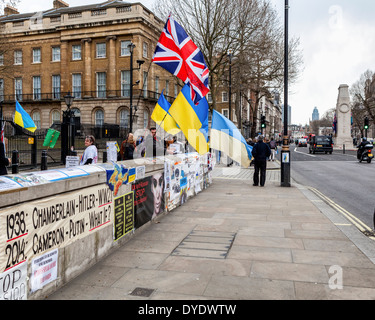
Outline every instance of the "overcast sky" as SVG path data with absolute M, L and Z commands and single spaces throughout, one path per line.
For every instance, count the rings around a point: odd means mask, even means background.
M 339 84 L 346 84 L 350 86 L 368 69 L 375 71 L 375 21 L 374 17 L 375 7 L 375 0 L 289 0 L 289 37 L 295 36 L 300 38 L 304 62 L 304 70 L 296 84 L 290 85 L 289 104 L 292 108 L 292 123 L 297 124 L 306 124 L 311 117 L 314 107 L 317 107 L 321 116 L 328 110 L 336 107 Z M 18 6 L 20 13 L 48 10 L 53 7 L 53 0 L 40 0 L 36 1 L 22 0 Z M 281 22 L 284 23 L 284 6 L 285 0 L 271 0 L 279 13 Z M 103 2 L 100 0 L 63 0 L 71 6 L 75 6 Z M 144 1 L 127 1 L 131 2 L 141 2 L 151 10 L 154 0 L 146 0 Z

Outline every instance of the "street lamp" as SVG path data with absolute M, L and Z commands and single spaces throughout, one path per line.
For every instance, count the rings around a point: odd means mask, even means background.
M 74 111 L 70 108 L 73 103 L 74 98 L 69 91 L 67 95 L 63 97 L 67 108 L 63 113 L 63 121 L 61 127 L 61 154 L 62 160 L 65 165 L 66 162 L 66 156 L 71 154 L 74 148 L 74 138 L 75 134 L 73 118 L 74 118 Z
M 289 0 L 285 0 L 285 25 L 284 38 L 285 36 L 284 43 L 284 127 L 283 146 L 281 152 L 281 187 L 290 187 L 290 154 L 288 132 L 288 20 Z
M 231 76 L 232 60 L 232 50 L 229 50 L 228 54 L 229 60 L 229 119 L 230 121 L 232 117 L 231 108 L 231 98 L 232 80 Z
M 132 132 L 133 130 L 133 70 L 139 70 L 141 65 L 146 61 L 142 60 L 137 60 L 138 66 L 138 68 L 133 68 L 133 56 L 134 48 L 136 47 L 135 44 L 131 43 L 128 45 L 130 52 L 130 115 L 129 120 L 130 124 L 129 128 L 129 132 Z

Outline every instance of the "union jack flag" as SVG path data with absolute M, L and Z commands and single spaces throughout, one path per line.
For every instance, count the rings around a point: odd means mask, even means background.
M 202 98 L 209 92 L 208 80 L 209 72 L 202 53 L 187 34 L 183 28 L 169 15 L 156 47 L 152 61 L 159 65 L 186 83 L 190 84 L 192 100 L 197 105 Z

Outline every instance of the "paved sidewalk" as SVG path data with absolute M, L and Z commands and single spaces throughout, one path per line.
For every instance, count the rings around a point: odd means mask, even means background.
M 172 212 L 151 223 L 127 243 L 48 298 L 52 300 L 66 300 L 87 299 L 96 300 L 117 299 L 157 300 L 248 299 L 281 299 L 285 300 L 306 299 L 375 299 L 375 241 L 366 237 L 345 219 L 332 209 L 307 188 L 292 183 L 290 188 L 280 187 L 280 171 L 276 162 L 268 165 L 266 184 L 264 188 L 252 186 L 252 169 L 240 169 L 217 166 L 213 173 L 214 177 L 212 186 Z

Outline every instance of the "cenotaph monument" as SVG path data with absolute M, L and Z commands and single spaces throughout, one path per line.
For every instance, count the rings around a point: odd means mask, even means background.
M 351 136 L 351 106 L 349 92 L 349 86 L 345 84 L 341 84 L 339 88 L 338 98 L 337 102 L 336 111 L 337 127 L 336 131 L 335 148 L 343 148 L 343 144 L 347 148 L 353 146 L 353 140 Z

